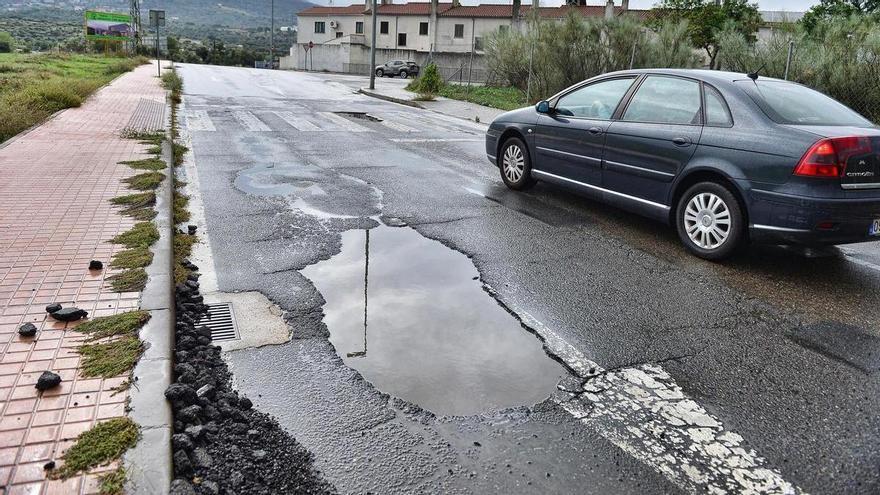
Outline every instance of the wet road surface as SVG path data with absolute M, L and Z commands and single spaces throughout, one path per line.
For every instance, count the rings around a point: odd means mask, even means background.
M 183 119 L 193 152 L 188 168 L 195 204 L 201 204 L 219 291 L 260 291 L 284 310 L 294 338 L 287 344 L 236 351 L 228 354 L 239 388 L 316 454 L 320 470 L 343 492 L 508 492 L 665 493 L 719 490 L 788 493 L 875 493 L 880 491 L 880 422 L 877 418 L 880 359 L 880 257 L 875 246 L 853 246 L 811 257 L 781 248 L 757 247 L 725 265 L 709 263 L 688 256 L 668 228 L 540 183 L 526 194 L 507 191 L 483 154 L 482 125 L 359 96 L 330 76 L 188 65 L 179 68 L 186 84 Z M 417 383 L 399 367 L 371 376 L 341 335 L 363 325 L 364 301 L 341 303 L 342 289 L 362 296 L 364 271 L 346 275 L 341 263 L 324 279 L 318 272 L 349 255 L 346 247 L 365 240 L 364 228 L 377 233 L 411 231 L 471 264 L 476 281 L 450 270 L 447 275 L 500 305 L 499 327 L 518 329 L 532 347 L 544 344 L 546 364 L 524 348 L 529 369 L 548 375 L 516 387 L 513 403 L 468 401 L 467 415 L 440 410 L 449 400 L 431 396 L 433 389 L 457 398 L 455 379 L 432 372 L 419 393 L 407 394 L 393 386 Z M 392 337 L 419 323 L 406 320 L 425 306 L 427 284 L 397 303 L 387 300 L 368 329 Z M 389 298 L 401 297 L 387 278 L 402 275 L 387 263 L 367 279 L 370 285 L 387 286 Z M 416 261 L 405 271 L 410 280 L 438 277 L 436 265 L 420 268 Z M 442 368 L 449 354 L 422 351 L 426 370 Z M 420 331 L 443 332 L 443 316 L 435 313 Z M 495 365 L 491 379 L 517 380 L 515 373 Z M 464 339 L 454 338 L 464 353 L 478 351 Z M 541 391 L 562 376 L 554 390 Z

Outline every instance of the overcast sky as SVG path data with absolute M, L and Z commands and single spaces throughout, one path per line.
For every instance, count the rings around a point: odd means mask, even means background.
M 819 3 L 819 0 L 757 0 L 760 9 L 765 10 L 783 10 L 791 12 L 798 11 L 804 11 L 813 5 Z M 650 8 L 661 0 L 630 0 L 630 7 L 633 8 L 645 9 Z M 461 0 L 462 4 L 469 5 L 474 5 L 482 3 L 510 3 L 509 1 L 501 0 Z M 363 3 L 363 1 L 343 0 L 333 0 L 332 4 L 338 6 L 347 5 L 355 3 Z M 541 5 L 552 6 L 557 6 L 562 4 L 565 0 L 541 0 Z M 604 0 L 587 0 L 588 5 L 605 5 Z M 311 0 L 316 3 L 325 4 L 331 3 L 329 0 Z M 394 0 L 394 3 L 403 3 L 407 0 Z M 531 0 L 523 0 L 524 4 L 531 3 Z M 615 0 L 616 5 L 620 5 L 621 0 Z

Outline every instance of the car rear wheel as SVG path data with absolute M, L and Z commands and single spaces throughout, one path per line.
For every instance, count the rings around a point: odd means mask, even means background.
M 502 145 L 500 156 L 500 168 L 502 179 L 509 188 L 516 190 L 523 190 L 533 185 L 535 181 L 531 176 L 531 164 L 526 145 L 520 138 L 510 138 Z
M 689 188 L 680 198 L 676 210 L 676 224 L 678 235 L 689 251 L 702 258 L 710 260 L 720 260 L 731 256 L 743 243 L 745 236 L 745 222 L 742 207 L 736 197 L 726 186 L 713 182 L 701 182 Z
M 384 71 L 381 69 L 377 69 L 376 72 L 376 76 L 381 77 L 385 76 L 384 75 Z
M 405 70 L 401 70 L 400 73 L 400 77 L 404 79 L 407 79 L 408 77 L 408 72 Z

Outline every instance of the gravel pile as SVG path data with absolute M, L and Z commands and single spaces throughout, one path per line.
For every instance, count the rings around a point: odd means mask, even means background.
M 185 265 L 193 272 L 185 283 L 176 287 L 176 315 L 175 382 L 164 392 L 174 411 L 173 457 L 175 474 L 171 494 L 266 493 L 291 493 L 314 494 L 334 493 L 333 487 L 321 479 L 320 473 L 313 468 L 311 454 L 282 429 L 272 417 L 253 409 L 251 401 L 231 389 L 229 372 L 218 347 L 211 344 L 210 330 L 196 324 L 207 309 L 199 292 L 197 267 L 185 261 Z

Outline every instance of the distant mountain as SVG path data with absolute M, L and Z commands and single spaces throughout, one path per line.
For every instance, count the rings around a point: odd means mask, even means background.
M 241 28 L 269 26 L 271 14 L 271 0 L 141 0 L 142 22 L 147 22 L 147 13 L 149 9 L 164 9 L 169 23 L 181 22 L 202 25 L 221 25 Z M 73 12 L 89 9 L 95 9 L 124 12 L 129 11 L 129 1 L 122 0 L 0 0 L 0 15 L 5 14 L 38 18 L 51 18 L 55 19 L 70 18 Z M 315 4 L 304 0 L 275 0 L 275 26 L 294 25 L 296 21 L 296 13 Z

